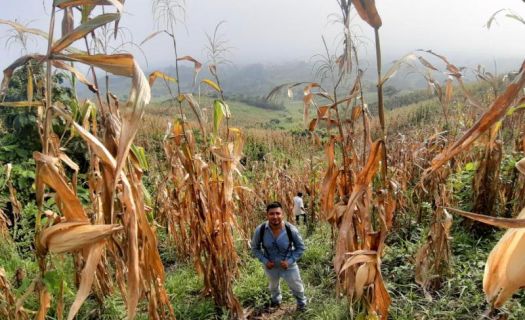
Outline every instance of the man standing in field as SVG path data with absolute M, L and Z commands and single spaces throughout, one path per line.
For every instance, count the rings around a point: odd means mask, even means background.
M 296 262 L 304 254 L 305 246 L 297 228 L 289 223 L 283 221 L 283 214 L 282 205 L 278 202 L 272 202 L 267 207 L 267 221 L 258 226 L 255 231 L 251 244 L 252 253 L 263 263 L 266 275 L 269 281 L 269 288 L 271 295 L 271 305 L 276 307 L 280 305 L 282 298 L 280 287 L 280 278 L 284 278 L 297 302 L 297 311 L 304 311 L 306 308 L 306 298 L 304 292 L 304 286 L 300 276 L 299 268 Z
M 303 218 L 304 223 L 306 226 L 306 215 L 304 209 L 304 205 L 302 197 L 304 195 L 300 192 L 298 192 L 296 196 L 293 199 L 294 206 L 293 208 L 293 212 L 296 218 L 296 222 L 298 226 L 299 224 L 301 215 Z

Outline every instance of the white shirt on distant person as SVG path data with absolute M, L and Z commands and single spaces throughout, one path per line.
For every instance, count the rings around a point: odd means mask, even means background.
M 296 216 L 299 215 L 304 214 L 303 208 L 304 208 L 303 200 L 301 197 L 297 196 L 296 195 L 293 199 L 294 204 L 293 211 Z

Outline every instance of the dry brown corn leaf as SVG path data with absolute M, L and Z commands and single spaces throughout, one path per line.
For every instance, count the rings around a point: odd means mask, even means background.
M 442 165 L 462 151 L 466 149 L 478 138 L 505 115 L 508 108 L 520 93 L 525 84 L 525 60 L 521 68 L 520 73 L 516 78 L 514 82 L 509 85 L 506 89 L 492 104 L 489 109 L 482 116 L 463 136 L 447 149 L 438 155 L 432 160 L 430 168 L 426 169 L 424 175 L 427 175 L 433 172 L 442 166 Z
M 52 62 L 53 66 L 70 72 L 74 74 L 77 79 L 88 87 L 91 92 L 97 93 L 98 91 L 97 87 L 90 81 L 88 80 L 84 74 L 77 69 L 61 61 L 57 60 L 53 60 Z
M 334 202 L 337 184 L 337 178 L 339 174 L 339 171 L 336 166 L 335 161 L 335 142 L 333 137 L 326 148 L 326 152 L 328 165 L 327 171 L 321 185 L 321 208 L 325 214 L 325 215 L 329 215 L 334 206 Z M 334 221 L 329 221 L 332 223 L 336 223 L 337 219 Z
M 4 95 L 8 87 L 8 85 L 15 70 L 21 66 L 25 65 L 28 61 L 33 60 L 41 60 L 45 57 L 42 55 L 26 55 L 19 58 L 6 68 L 4 69 L 3 74 L 4 76 L 1 83 L 0 88 L 0 98 Z
M 68 222 L 87 222 L 88 219 L 83 207 L 76 195 L 74 191 L 64 179 L 58 168 L 60 159 L 37 152 L 36 151 L 33 155 L 35 160 L 38 164 L 38 174 L 37 178 L 39 182 L 43 182 L 54 190 L 55 190 L 57 197 L 57 204 L 63 213 Z
M 36 320 L 45 320 L 47 312 L 51 305 L 51 295 L 48 290 L 44 287 L 39 293 L 39 303 L 40 307 L 35 317 Z
M 37 35 L 45 39 L 48 39 L 48 33 L 39 29 L 31 28 L 29 28 L 16 22 L 0 19 L 0 24 L 5 24 L 10 26 L 20 33 L 28 33 L 32 34 Z
M 109 225 L 105 224 L 101 225 L 93 225 L 88 223 L 76 222 L 62 222 L 45 229 L 42 233 L 39 240 L 41 245 L 45 248 L 54 253 L 60 253 L 76 251 L 108 237 L 114 233 L 123 229 L 122 225 Z
M 349 243 L 348 237 L 350 237 L 350 233 L 348 230 L 351 226 L 351 217 L 356 209 L 358 200 L 367 189 L 373 177 L 377 172 L 381 159 L 382 161 L 384 150 L 384 142 L 381 140 L 376 140 L 371 146 L 369 156 L 366 164 L 358 174 L 354 188 L 348 202 L 346 211 L 343 217 L 343 222 L 340 227 L 340 234 L 337 241 L 336 248 L 336 254 L 334 260 L 334 267 L 337 273 L 341 269 L 344 263 L 347 250 L 347 243 Z M 348 223 L 343 223 L 346 219 Z
M 458 209 L 447 207 L 444 209 L 449 210 L 463 216 L 486 224 L 498 227 L 505 228 L 525 228 L 525 219 L 519 219 L 510 218 L 496 217 L 480 214 L 473 213 L 465 211 Z
M 175 82 L 176 83 L 177 81 L 178 80 L 160 71 L 155 71 L 151 73 L 148 78 L 149 84 L 151 87 L 154 84 L 157 78 L 161 78 L 167 81 Z
M 374 28 L 377 29 L 381 27 L 382 23 L 381 19 L 375 6 L 375 0 L 351 0 L 361 18 Z
M 96 271 L 97 264 L 99 263 L 103 251 L 104 245 L 104 241 L 99 241 L 97 242 L 91 243 L 89 247 L 86 261 L 80 277 L 80 284 L 74 301 L 70 309 L 67 320 L 73 320 L 87 297 L 91 289 Z

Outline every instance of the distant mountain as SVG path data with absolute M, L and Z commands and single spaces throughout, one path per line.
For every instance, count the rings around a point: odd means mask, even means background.
M 276 86 L 284 83 L 297 82 L 316 82 L 320 80 L 315 78 L 315 63 L 299 61 L 295 62 L 270 65 L 258 64 L 219 66 L 218 72 L 223 90 L 227 96 L 261 97 L 266 95 Z M 415 73 L 408 68 L 402 68 L 396 75 L 388 81 L 386 85 L 391 87 L 397 91 L 409 91 L 426 87 L 427 83 L 421 75 Z M 363 78 L 363 86 L 366 92 L 375 92 L 376 74 L 375 61 L 362 60 L 361 65 L 365 72 Z M 110 76 L 109 81 L 110 91 L 125 99 L 129 93 L 130 80 L 122 77 L 116 77 Z M 186 92 L 191 91 L 193 83 L 193 68 L 181 62 L 179 70 L 180 83 L 182 91 Z M 158 79 L 152 89 L 153 99 L 162 100 L 169 98 L 170 94 L 162 79 Z M 516 68 L 522 61 L 504 60 L 496 64 L 499 73 L 507 72 Z M 478 63 L 466 63 L 462 61 L 451 61 L 459 67 L 466 65 L 470 68 L 464 71 L 466 81 L 474 80 L 473 70 Z M 212 80 L 212 76 L 207 68 L 203 68 L 198 77 L 198 81 L 208 78 Z M 175 78 L 175 69 L 172 65 L 159 70 Z M 488 61 L 481 61 L 489 72 L 494 70 L 494 62 Z M 384 59 L 383 68 L 383 75 L 392 65 L 392 60 Z M 79 95 L 86 97 L 90 95 L 89 91 L 79 86 Z M 437 75 L 437 80 L 441 81 L 446 77 Z M 297 98 L 301 98 L 300 90 L 303 88 L 299 86 Z M 209 90 L 206 86 L 202 85 L 200 90 Z M 173 92 L 175 92 L 175 84 L 170 84 Z M 351 87 L 351 84 L 347 83 L 345 88 Z M 326 86 L 326 81 L 320 83 Z M 147 74 L 155 70 L 148 70 Z

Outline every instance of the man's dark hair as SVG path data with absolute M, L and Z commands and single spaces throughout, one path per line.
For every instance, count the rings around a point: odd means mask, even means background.
M 280 202 L 274 201 L 276 202 L 272 202 L 267 205 L 266 211 L 267 213 L 272 209 L 278 208 L 282 208 L 282 206 Z
M 298 192 L 297 195 L 297 196 L 302 197 L 303 195 L 303 193 L 302 192 Z

